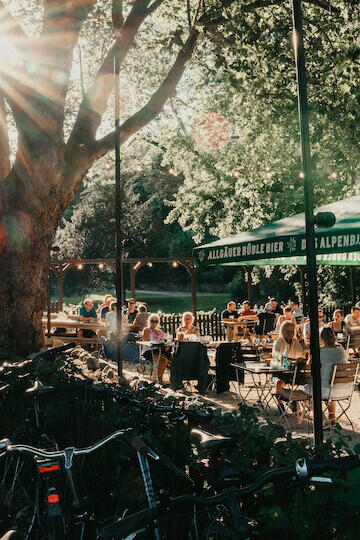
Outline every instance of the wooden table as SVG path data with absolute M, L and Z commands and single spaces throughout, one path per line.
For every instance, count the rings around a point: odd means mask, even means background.
M 54 337 L 58 337 L 62 341 L 66 343 L 69 342 L 74 342 L 80 344 L 90 344 L 94 345 L 101 344 L 100 331 L 105 334 L 106 327 L 105 323 L 101 322 L 90 322 L 78 321 L 67 319 L 63 319 L 57 318 L 51 320 L 50 324 L 51 328 L 64 328 L 67 330 L 72 330 L 76 331 L 81 330 L 93 330 L 97 335 L 91 338 L 77 337 L 77 335 L 51 336 Z M 47 317 L 42 319 L 43 328 L 46 329 L 47 327 Z
M 229 342 L 233 341 L 235 337 L 238 333 L 238 328 L 243 326 L 244 325 L 244 321 L 239 321 L 236 319 L 224 319 L 220 322 L 226 326 L 227 336 L 227 341 Z

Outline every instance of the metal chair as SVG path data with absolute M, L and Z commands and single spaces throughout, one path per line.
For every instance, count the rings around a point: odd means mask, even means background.
M 284 418 L 287 422 L 286 415 L 287 413 L 292 412 L 292 405 L 295 404 L 296 408 L 297 421 L 299 425 L 302 424 L 306 412 L 311 410 L 312 394 L 298 388 L 299 386 L 303 386 L 312 382 L 311 372 L 311 368 L 310 364 L 304 364 L 299 362 L 294 366 L 294 370 L 290 388 L 281 388 L 280 393 L 276 395 L 277 399 L 285 403 L 284 409 L 281 413 L 280 418 Z
M 334 364 L 330 381 L 330 390 L 328 398 L 322 400 L 326 405 L 324 412 L 325 412 L 331 402 L 334 401 L 339 405 L 341 412 L 334 420 L 336 424 L 342 416 L 346 417 L 354 432 L 354 427 L 351 420 L 348 415 L 347 412 L 351 404 L 354 388 L 354 384 L 357 378 L 359 367 L 359 361 L 350 361 L 350 362 L 339 364 Z M 339 396 L 338 391 L 344 387 L 344 394 Z M 349 385 L 346 387 L 341 385 Z

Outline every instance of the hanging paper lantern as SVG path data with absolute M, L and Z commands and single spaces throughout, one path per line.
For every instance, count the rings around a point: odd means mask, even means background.
M 223 116 L 221 114 L 212 112 L 214 113 L 209 113 L 198 119 L 194 123 L 193 132 L 193 136 L 198 146 L 206 150 L 213 150 L 220 149 L 228 143 L 232 134 L 232 127 L 228 120 Z

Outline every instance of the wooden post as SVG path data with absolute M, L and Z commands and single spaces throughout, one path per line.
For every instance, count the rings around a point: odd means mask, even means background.
M 136 273 L 132 264 L 129 265 L 130 275 L 130 281 L 131 297 L 136 299 Z
M 63 311 L 63 287 L 64 273 L 61 269 L 57 274 L 59 286 L 59 307 L 60 311 Z
M 194 317 L 196 317 L 197 305 L 196 283 L 196 281 L 197 268 L 192 266 L 191 272 L 191 283 L 192 303 L 192 310 Z

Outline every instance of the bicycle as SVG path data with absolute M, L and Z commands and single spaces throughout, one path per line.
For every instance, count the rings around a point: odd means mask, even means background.
M 308 461 L 303 458 L 296 461 L 295 466 L 268 471 L 251 484 L 242 488 L 231 488 L 218 495 L 210 497 L 202 497 L 190 495 L 184 495 L 169 500 L 166 504 L 158 502 L 155 508 L 145 509 L 124 518 L 102 529 L 101 534 L 101 540 L 116 540 L 123 539 L 128 540 L 152 538 L 152 532 L 154 528 L 161 529 L 163 523 L 178 517 L 191 516 L 191 526 L 186 537 L 191 540 L 216 539 L 246 540 L 257 537 L 261 534 L 261 527 L 257 521 L 244 515 L 240 506 L 240 502 L 263 491 L 265 486 L 275 482 L 290 480 L 298 487 L 306 482 L 317 483 L 332 483 L 330 478 L 319 476 L 314 476 L 330 471 L 345 471 L 360 466 L 360 456 L 353 455 L 320 462 Z M 162 535 L 163 540 L 172 536 Z
M 27 445 L 18 444 L 12 445 L 9 439 L 0 440 L 0 458 L 14 454 L 24 457 L 31 456 L 33 466 L 28 471 L 34 480 L 36 485 L 31 515 L 27 527 L 23 532 L 25 539 L 62 540 L 66 538 L 79 540 L 96 538 L 96 525 L 79 494 L 72 472 L 73 461 L 77 456 L 88 455 L 116 439 L 124 437 L 128 438 L 133 434 L 132 430 L 118 430 L 90 446 L 83 448 L 70 447 L 63 450 L 50 451 Z M 8 494 L 12 501 L 17 489 L 23 490 L 25 486 L 18 480 L 10 479 L 9 488 L 13 492 Z M 70 488 L 72 506 L 70 510 L 69 502 L 65 496 L 66 485 Z M 140 447 L 138 452 L 144 452 L 144 448 Z

